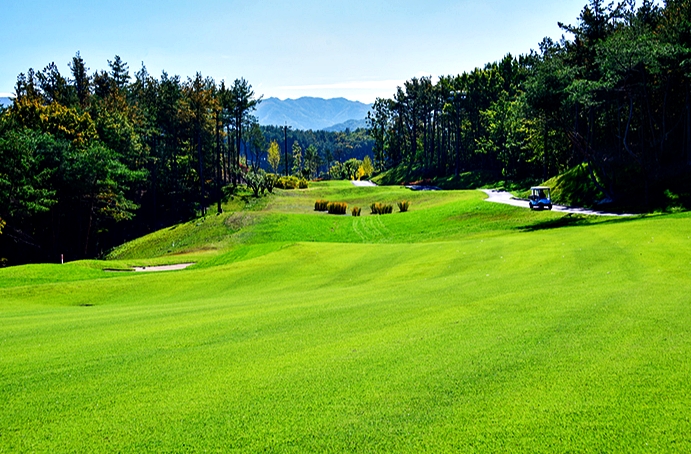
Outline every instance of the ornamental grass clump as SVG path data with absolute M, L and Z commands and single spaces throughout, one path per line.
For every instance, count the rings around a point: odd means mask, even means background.
M 352 217 L 353 216 L 360 216 L 361 214 L 361 208 L 357 207 L 353 207 L 351 210 Z
M 329 202 L 326 200 L 318 200 L 315 202 L 314 209 L 316 211 L 327 211 Z
M 389 214 L 393 212 L 393 206 L 380 203 L 374 203 L 370 204 L 371 214 L 375 214 L 379 215 L 384 214 Z
M 410 202 L 406 200 L 398 202 L 399 211 L 402 212 L 407 212 L 409 208 L 410 204 Z
M 347 208 L 347 204 L 342 202 L 330 202 L 329 204 L 328 202 L 327 210 L 329 214 L 335 214 L 342 215 L 346 214 Z

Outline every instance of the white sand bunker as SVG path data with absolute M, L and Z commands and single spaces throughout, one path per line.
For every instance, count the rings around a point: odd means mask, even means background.
M 354 186 L 359 187 L 376 187 L 377 185 L 371 181 L 367 180 L 361 180 L 363 181 L 357 180 L 351 180 L 351 182 Z
M 133 270 L 137 272 L 148 272 L 171 271 L 184 269 L 196 263 L 180 263 L 182 264 L 165 265 L 157 266 L 153 266 L 133 267 Z

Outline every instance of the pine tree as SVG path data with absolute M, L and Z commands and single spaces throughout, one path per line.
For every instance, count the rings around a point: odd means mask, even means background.
M 69 65 L 73 78 L 71 81 L 76 92 L 77 100 L 80 106 L 83 108 L 87 107 L 90 94 L 91 80 L 88 74 L 89 68 L 86 67 L 84 61 L 81 56 L 79 51 L 78 51 Z

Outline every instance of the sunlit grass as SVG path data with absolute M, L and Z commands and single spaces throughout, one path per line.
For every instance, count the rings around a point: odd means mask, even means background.
M 467 237 L 472 234 L 491 235 L 497 232 L 515 231 L 547 221 L 559 219 L 564 215 L 547 212 L 537 214 L 513 207 L 484 203 L 485 195 L 478 191 L 411 191 L 402 187 L 372 187 L 356 188 L 349 182 L 314 183 L 308 190 L 275 190 L 276 194 L 262 199 L 263 210 L 246 210 L 236 200 L 233 205 L 226 206 L 223 215 L 212 213 L 202 218 L 161 230 L 126 244 L 110 253 L 109 259 L 137 259 L 166 256 L 171 260 L 185 261 L 178 254 L 222 252 L 247 245 L 266 243 L 290 243 L 303 241 L 351 243 L 381 243 L 443 241 Z M 314 211 L 315 200 L 343 202 L 350 206 L 369 207 L 372 202 L 395 205 L 404 199 L 410 202 L 409 212 L 382 216 L 371 216 L 367 207 L 360 217 L 331 215 Z M 249 197 L 249 202 L 258 203 Z
M 691 306 L 691 215 L 683 214 L 619 221 L 563 221 L 557 213 L 539 213 L 483 202 L 480 192 L 405 193 L 411 211 L 381 216 L 331 216 L 311 211 L 317 197 L 362 204 L 364 199 L 391 203 L 401 199 L 397 188 L 369 190 L 325 184 L 301 193 L 276 193 L 261 210 L 242 213 L 258 217 L 231 229 L 224 221 L 242 212 L 227 213 L 184 228 L 230 230 L 228 242 L 206 253 L 196 242 L 208 233 L 188 240 L 199 264 L 185 271 L 146 274 L 102 272 L 100 268 L 147 260 L 132 253 L 118 261 L 29 266 L 0 270 L 0 452 L 169 452 L 190 451 L 253 452 L 684 452 L 690 450 Z M 164 230 L 146 244 L 169 241 Z M 176 257 L 165 252 L 153 262 Z

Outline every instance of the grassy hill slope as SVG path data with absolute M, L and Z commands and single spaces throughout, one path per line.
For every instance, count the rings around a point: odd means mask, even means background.
M 113 252 L 111 261 L 29 266 L 0 270 L 0 451 L 87 451 L 150 452 L 173 451 L 274 452 L 529 452 L 580 451 L 679 452 L 689 450 L 691 354 L 690 262 L 691 216 L 686 213 L 629 220 L 589 220 L 486 203 L 479 192 L 410 193 L 399 188 L 354 188 L 331 182 L 306 191 L 278 194 L 246 210 L 230 212 L 150 235 Z M 411 212 L 383 216 L 335 217 L 310 211 L 316 197 L 359 203 L 396 201 L 404 196 L 412 201 Z M 157 273 L 104 273 L 100 268 L 139 263 L 187 261 L 191 256 L 200 263 L 184 271 Z

